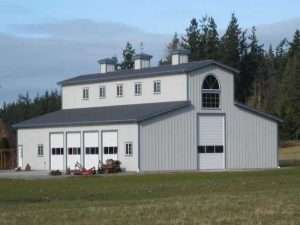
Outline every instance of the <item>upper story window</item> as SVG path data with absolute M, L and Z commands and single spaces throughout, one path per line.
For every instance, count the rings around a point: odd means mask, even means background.
M 106 96 L 106 91 L 105 86 L 100 86 L 99 89 L 99 98 L 105 98 Z
M 160 94 L 161 92 L 161 81 L 160 80 L 156 80 L 155 82 L 154 80 L 153 90 L 154 94 Z
M 135 83 L 134 88 L 135 95 L 138 96 L 142 95 L 142 83 Z
M 221 92 L 218 80 L 212 75 L 208 75 L 203 82 L 202 87 L 202 107 L 205 108 L 211 109 L 215 109 L 220 107 L 220 94 Z
M 82 95 L 83 100 L 88 100 L 89 98 L 89 88 L 83 88 Z
M 116 88 L 117 93 L 117 97 L 122 97 L 123 95 L 123 84 L 117 84 L 117 90 Z

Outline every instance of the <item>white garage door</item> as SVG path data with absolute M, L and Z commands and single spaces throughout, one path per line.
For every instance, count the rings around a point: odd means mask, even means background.
M 85 132 L 84 135 L 84 153 L 85 153 L 84 157 L 85 161 L 84 166 L 88 169 L 93 167 L 98 168 L 99 162 L 99 133 L 97 132 Z
M 103 163 L 106 163 L 106 160 L 110 159 L 117 160 L 118 148 L 117 131 L 106 131 L 102 133 L 102 137 L 103 155 Z
M 74 170 L 77 163 L 81 163 L 81 145 L 80 136 L 81 136 L 79 132 L 75 132 L 77 133 L 67 133 L 67 168 L 69 168 L 72 170 Z
M 215 116 L 204 116 L 200 115 L 198 120 L 199 124 L 198 148 L 199 166 L 198 164 L 199 169 L 225 169 L 225 134 L 224 116 L 217 115 Z
M 51 162 L 50 169 L 53 170 L 63 170 L 64 168 L 64 162 L 63 164 L 64 158 L 64 137 L 63 133 L 57 133 L 55 134 L 50 134 L 50 143 L 51 159 L 50 157 Z

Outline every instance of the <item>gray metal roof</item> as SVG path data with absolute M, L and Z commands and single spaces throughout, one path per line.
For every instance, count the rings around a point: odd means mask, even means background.
M 218 66 L 224 69 L 234 73 L 239 73 L 239 71 L 233 68 L 220 63 L 213 60 L 202 60 L 204 61 L 199 61 L 182 64 L 174 65 L 166 65 L 135 70 L 134 69 L 126 70 L 121 70 L 102 74 L 100 73 L 82 75 L 69 79 L 64 80 L 57 83 L 62 86 L 80 84 L 85 84 L 97 82 L 102 82 L 118 80 L 132 79 L 149 77 L 165 75 L 173 75 L 187 73 L 213 65 Z
M 139 59 L 144 60 L 149 60 L 154 56 L 144 53 L 139 53 L 141 54 L 137 54 L 133 56 L 133 60 Z
M 189 55 L 191 53 L 190 49 L 186 49 L 181 47 L 181 48 L 174 49 L 171 53 L 173 55 L 174 54 L 176 54 L 183 55 L 181 54 L 185 55 Z
M 98 63 L 101 64 L 110 64 L 115 65 L 116 64 L 116 60 L 112 58 L 106 58 L 98 60 Z
M 112 124 L 119 123 L 137 123 L 181 108 L 186 107 L 192 104 L 188 101 L 179 101 L 175 102 L 152 103 L 144 104 L 125 105 L 117 106 L 100 107 L 90 108 L 67 109 L 54 112 L 50 113 L 37 117 L 21 122 L 12 126 L 15 128 L 28 128 L 51 127 L 71 126 L 84 125 Z
M 240 108 L 247 111 L 255 114 L 260 116 L 271 120 L 279 123 L 285 122 L 280 118 L 275 116 L 264 112 L 259 111 L 248 106 L 244 104 L 237 102 L 235 102 L 235 105 Z

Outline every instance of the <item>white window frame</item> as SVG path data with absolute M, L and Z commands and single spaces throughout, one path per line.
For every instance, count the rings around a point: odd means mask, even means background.
M 125 156 L 126 156 L 130 157 L 133 156 L 133 143 L 131 142 L 125 142 Z
M 99 89 L 99 98 L 101 99 L 106 98 L 106 88 L 103 84 L 103 86 L 100 86 Z M 102 89 L 102 93 L 101 91 Z
M 38 144 L 38 149 L 37 153 L 38 157 L 43 157 L 44 155 L 44 148 L 43 144 Z
M 221 108 L 221 95 L 222 91 L 221 89 L 221 85 L 217 77 L 213 74 L 207 74 L 209 75 L 205 76 L 202 82 L 201 89 L 201 108 L 204 110 L 220 110 Z M 204 106 L 204 100 L 203 95 L 205 94 L 210 95 L 214 94 L 218 96 L 218 107 L 210 107 Z M 203 84 L 207 78 L 207 77 L 212 76 L 216 79 L 216 80 L 218 83 L 219 89 L 206 89 L 202 88 Z
M 123 84 L 117 84 L 116 87 L 116 96 L 119 97 L 123 97 L 124 95 L 124 91 Z
M 161 80 L 157 80 L 153 81 L 153 93 L 156 94 L 161 94 Z M 159 86 L 159 90 L 157 90 L 158 88 Z M 159 85 L 157 88 L 158 83 Z
M 140 82 L 135 82 L 134 87 L 134 92 L 135 96 L 141 96 L 142 94 L 142 83 Z
M 82 90 L 82 99 L 84 100 L 88 100 L 89 98 L 89 88 L 88 87 L 84 87 Z

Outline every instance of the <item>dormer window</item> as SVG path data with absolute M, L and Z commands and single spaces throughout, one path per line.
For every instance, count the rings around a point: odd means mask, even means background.
M 88 100 L 89 98 L 89 88 L 83 88 L 82 95 L 83 100 Z
M 208 109 L 216 109 L 220 107 L 220 94 L 221 92 L 218 80 L 212 75 L 208 75 L 204 80 L 202 86 L 202 107 Z

